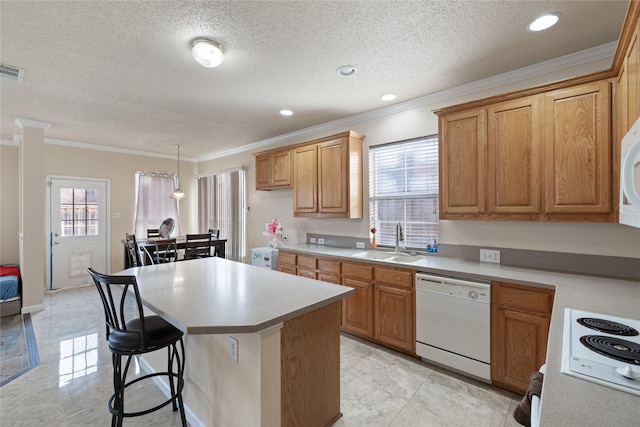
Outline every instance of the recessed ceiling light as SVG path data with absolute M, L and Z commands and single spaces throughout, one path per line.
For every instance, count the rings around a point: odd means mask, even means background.
M 283 109 L 284 110 L 280 110 L 280 114 L 284 116 L 289 116 L 293 115 L 293 112 L 291 110 Z
M 385 94 L 387 95 L 383 95 L 381 98 L 382 101 L 391 101 L 397 98 L 395 94 Z
M 345 65 L 338 67 L 336 71 L 339 75 L 347 77 L 356 74 L 357 70 L 358 69 L 354 66 L 350 65 Z
M 222 47 L 219 43 L 211 40 L 199 38 L 192 41 L 192 57 L 201 65 L 208 68 L 213 68 L 218 66 L 223 62 L 224 58 Z
M 559 13 L 550 13 L 552 14 L 547 14 L 540 17 L 535 20 L 530 24 L 529 23 L 528 29 L 535 32 L 544 30 L 549 28 L 556 24 L 559 20 L 562 14 Z

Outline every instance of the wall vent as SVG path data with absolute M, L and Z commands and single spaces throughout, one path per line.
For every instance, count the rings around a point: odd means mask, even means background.
M 24 70 L 10 65 L 0 63 L 0 76 L 4 78 L 15 80 L 19 82 L 22 82 L 24 74 Z

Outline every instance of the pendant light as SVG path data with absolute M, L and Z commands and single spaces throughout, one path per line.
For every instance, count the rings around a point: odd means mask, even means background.
M 175 146 L 177 149 L 178 154 L 177 161 L 177 185 L 174 191 L 170 196 L 171 200 L 172 199 L 178 200 L 186 198 L 185 194 L 184 193 L 180 188 L 180 145 L 176 144 Z

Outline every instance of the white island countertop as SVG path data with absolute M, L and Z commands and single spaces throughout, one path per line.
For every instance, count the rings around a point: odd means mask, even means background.
M 555 289 L 555 295 L 547 349 L 547 372 L 544 379 L 540 426 L 640 426 L 640 397 L 560 373 L 562 350 L 562 335 L 565 307 L 635 319 L 640 319 L 640 281 L 615 279 L 522 268 L 443 257 L 439 255 L 427 256 L 418 262 L 400 263 L 379 261 L 352 257 L 363 249 L 336 248 L 320 245 L 296 244 L 281 248 L 320 256 L 337 257 L 352 261 L 378 263 L 432 273 L 471 278 L 502 281 Z M 640 270 L 640 259 L 637 264 Z
M 264 330 L 341 299 L 353 293 L 353 288 L 331 284 L 249 265 L 217 257 L 211 257 L 186 261 L 129 268 L 116 275 L 135 275 L 144 305 L 188 334 L 207 334 L 252 333 Z

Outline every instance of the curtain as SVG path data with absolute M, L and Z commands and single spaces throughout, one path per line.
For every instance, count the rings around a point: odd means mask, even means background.
M 178 201 L 169 197 L 177 185 L 177 179 L 174 175 L 156 174 L 146 174 L 138 171 L 135 176 L 136 199 L 134 224 L 135 228 L 134 232 L 137 238 L 147 238 L 147 228 L 159 228 L 162 222 L 167 218 L 173 218 L 175 221 L 175 228 L 171 236 L 176 236 L 181 235 L 179 211 Z
M 198 224 L 200 232 L 205 232 L 209 229 L 220 229 L 220 239 L 227 239 L 225 258 L 242 262 L 245 252 L 245 173 L 243 169 L 221 172 L 198 178 Z

